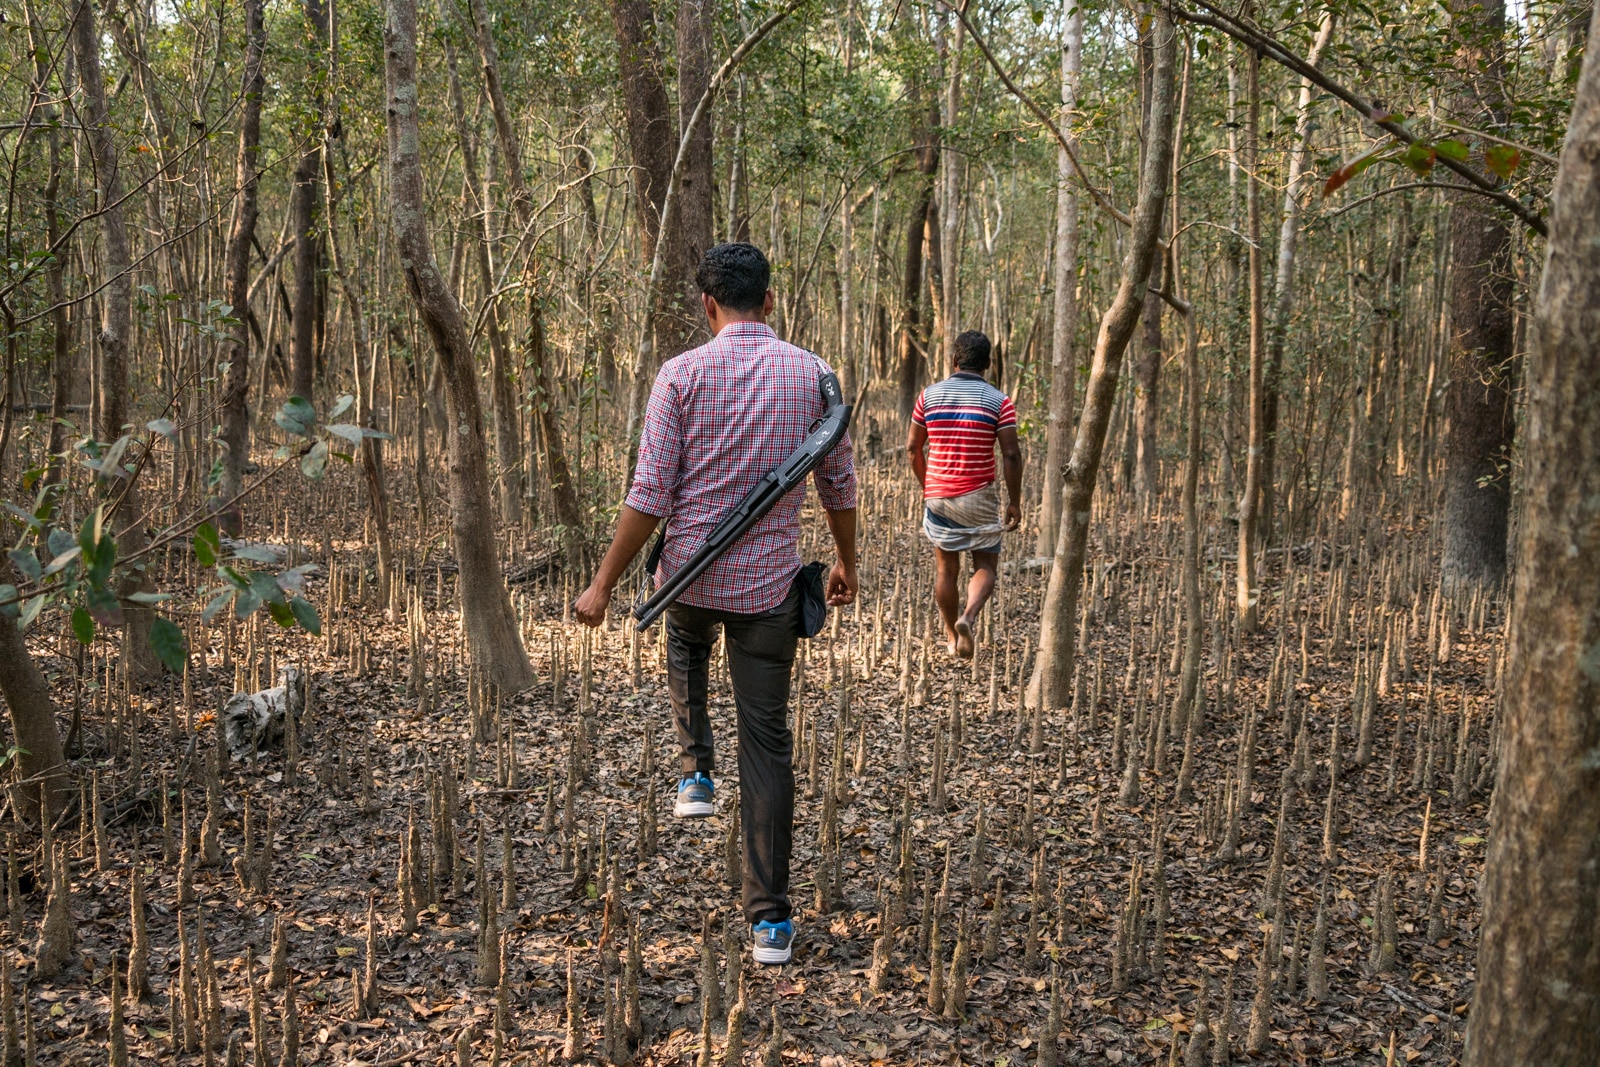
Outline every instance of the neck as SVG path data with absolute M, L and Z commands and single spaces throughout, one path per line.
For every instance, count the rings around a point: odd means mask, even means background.
M 718 334 L 731 325 L 738 323 L 752 323 L 766 325 L 766 316 L 759 313 L 730 313 L 723 311 L 719 311 L 712 324 L 714 334 Z

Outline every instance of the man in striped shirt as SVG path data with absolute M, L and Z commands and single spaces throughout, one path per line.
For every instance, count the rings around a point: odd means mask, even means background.
M 923 390 L 914 406 L 907 449 L 911 465 L 925 493 L 924 531 L 934 546 L 936 555 L 935 599 L 942 618 L 950 652 L 963 659 L 974 655 L 973 626 L 994 588 L 1002 532 L 1016 529 L 1020 522 L 1021 458 L 1013 401 L 983 378 L 990 363 L 991 341 L 980 331 L 965 331 L 956 338 L 953 347 L 955 373 Z M 959 604 L 958 584 L 963 551 L 971 553 L 973 568 L 964 609 Z M 1003 455 L 1007 502 L 1002 517 L 996 477 L 995 444 Z

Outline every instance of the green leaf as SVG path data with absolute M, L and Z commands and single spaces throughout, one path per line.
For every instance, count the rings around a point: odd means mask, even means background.
M 320 480 L 324 475 L 329 455 L 329 449 L 327 443 L 319 440 L 301 460 L 301 468 L 304 475 L 313 480 Z
M 19 612 L 17 605 L 13 602 L 18 590 L 13 585 L 0 583 L 0 613 L 13 618 L 17 616 Z
M 278 564 L 281 558 L 277 552 L 264 546 L 254 545 L 247 545 L 234 549 L 233 558 L 259 563 L 269 564 Z
M 309 563 L 293 568 L 278 575 L 278 585 L 288 592 L 303 593 L 305 578 L 321 568 L 317 563 Z
M 286 604 L 268 602 L 267 609 L 270 615 L 279 626 L 286 629 L 291 628 L 295 625 L 295 618 L 291 608 Z
M 1521 163 L 1521 151 L 1508 145 L 1492 144 L 1484 148 L 1485 161 L 1490 170 L 1503 180 L 1508 180 Z
M 187 657 L 186 641 L 183 631 L 172 621 L 159 615 L 152 622 L 150 633 L 150 642 L 153 649 L 166 667 L 175 674 L 182 674 Z
M 363 436 L 363 428 L 353 424 L 341 423 L 329 425 L 325 428 L 330 432 L 358 446 Z
M 339 397 L 336 402 L 328 417 L 330 420 L 337 418 L 346 412 L 354 405 L 355 399 L 353 395 L 349 394 L 344 394 Z
M 127 595 L 126 599 L 142 605 L 152 606 L 172 599 L 173 595 L 169 593 L 154 593 L 139 591 Z
M 121 465 L 121 460 L 132 440 L 129 435 L 124 435 L 112 444 L 101 459 L 88 465 L 98 473 L 100 478 L 108 480 L 121 477 L 125 472 Z
M 1454 161 L 1465 161 L 1469 155 L 1469 147 L 1464 143 L 1455 139 L 1447 139 L 1437 142 L 1433 147 L 1439 156 Z
M 236 593 L 234 604 L 235 618 L 243 621 L 256 611 L 262 604 L 262 599 L 252 591 L 244 590 Z
M 250 583 L 250 591 L 261 600 L 269 603 L 280 604 L 285 604 L 286 600 L 282 589 L 274 576 L 268 573 L 259 571 L 253 571 L 249 573 Z
M 303 398 L 296 395 L 288 398 L 274 418 L 275 423 L 287 432 L 300 436 L 309 436 L 316 423 L 316 414 L 311 404 Z
M 96 622 L 105 627 L 118 627 L 122 625 L 123 619 L 122 607 L 116 596 L 111 590 L 101 587 L 91 589 L 88 594 L 86 607 Z
M 29 599 L 23 606 L 18 623 L 19 629 L 26 630 L 38 617 L 46 601 L 46 594 L 41 593 Z
M 177 433 L 177 426 L 170 418 L 160 418 L 147 422 L 146 429 L 170 440 L 176 439 Z
M 74 608 L 71 617 L 71 626 L 73 634 L 80 643 L 87 646 L 92 643 L 95 633 L 95 623 L 89 612 L 82 607 Z
M 220 552 L 220 539 L 217 529 L 210 521 L 202 523 L 196 530 L 191 543 L 197 559 L 205 567 L 215 566 Z
M 208 626 L 212 621 L 229 603 L 237 593 L 236 589 L 226 586 L 222 591 L 215 595 L 202 611 L 201 621 Z
M 44 570 L 43 575 L 47 577 L 57 573 L 69 566 L 81 556 L 81 549 L 73 545 L 65 551 L 55 556 Z
M 290 600 L 289 605 L 295 618 L 303 629 L 315 636 L 321 636 L 320 620 L 315 608 L 309 601 L 299 597 L 295 597 Z
M 52 557 L 57 557 L 73 548 L 76 542 L 72 534 L 67 530 L 56 528 L 50 531 L 47 540 L 47 547 Z
M 1418 142 L 1413 142 L 1400 156 L 1400 161 L 1419 177 L 1426 178 L 1432 172 L 1437 156 L 1436 149 Z
M 19 571 L 25 575 L 30 581 L 37 581 L 41 576 L 41 566 L 37 558 L 31 550 L 19 548 L 7 551 L 8 556 Z

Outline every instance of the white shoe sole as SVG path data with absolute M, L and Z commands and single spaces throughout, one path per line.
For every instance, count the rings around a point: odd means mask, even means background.
M 714 803 L 707 801 L 694 801 L 679 799 L 675 801 L 674 812 L 675 817 L 682 818 L 699 818 L 708 817 L 714 814 Z
M 753 958 L 756 962 L 765 965 L 780 965 L 789 963 L 792 958 L 792 946 L 781 950 L 777 949 L 764 947 L 758 943 L 752 947 Z

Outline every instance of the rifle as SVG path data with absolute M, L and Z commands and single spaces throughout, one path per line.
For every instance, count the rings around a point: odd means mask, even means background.
M 819 386 L 826 409 L 824 416 L 814 424 L 802 444 L 781 464 L 762 479 L 717 525 L 701 547 L 647 599 L 636 605 L 633 612 L 638 629 L 647 628 L 700 576 L 809 474 L 842 440 L 850 423 L 853 406 L 845 402 L 837 376 L 830 372 L 819 375 Z M 665 540 L 664 528 L 651 557 L 656 559 Z

